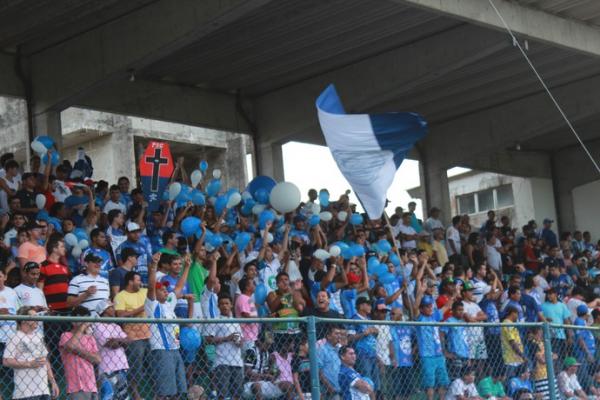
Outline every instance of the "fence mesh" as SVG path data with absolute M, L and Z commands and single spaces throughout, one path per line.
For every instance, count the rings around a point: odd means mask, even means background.
M 241 320 L 224 318 L 207 321 L 172 321 L 76 318 L 2 317 L 0 328 L 4 339 L 1 345 L 3 364 L 0 370 L 0 393 L 3 399 L 34 398 L 151 399 L 155 398 L 226 399 L 341 399 L 350 398 L 379 399 L 424 399 L 432 396 L 450 399 L 478 397 L 489 398 L 540 399 L 582 397 L 580 394 L 597 395 L 600 384 L 596 346 L 598 331 L 592 328 L 543 324 L 471 324 L 453 320 L 440 323 L 395 322 L 400 316 L 396 310 L 373 314 L 378 320 L 337 320 L 310 318 L 283 320 Z

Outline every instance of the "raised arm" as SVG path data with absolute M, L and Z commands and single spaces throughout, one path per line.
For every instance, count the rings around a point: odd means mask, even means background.
M 160 259 L 161 253 L 157 251 L 152 257 L 152 261 L 149 267 L 148 287 L 147 294 L 147 298 L 153 302 L 156 298 L 155 292 L 156 278 L 156 272 L 158 263 Z
M 187 281 L 191 265 L 191 257 L 189 253 L 184 257 L 184 267 L 183 271 L 176 284 L 174 290 L 175 296 L 180 297 L 184 286 Z

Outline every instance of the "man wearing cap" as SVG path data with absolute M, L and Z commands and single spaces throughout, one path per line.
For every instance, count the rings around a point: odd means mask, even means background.
M 440 399 L 445 397 L 446 389 L 450 383 L 447 371 L 446 362 L 443 353 L 440 335 L 440 328 L 437 326 L 416 326 L 416 334 L 419 354 L 421 361 L 421 369 L 422 387 L 425 389 L 428 400 L 433 400 L 436 388 Z M 423 292 L 418 292 L 415 301 L 417 321 L 439 323 L 441 320 L 441 316 L 438 310 L 434 310 L 434 299 L 430 296 L 423 296 Z
M 121 253 L 121 265 L 110 271 L 109 278 L 109 282 L 111 290 L 111 298 L 114 298 L 118 293 L 126 288 L 127 283 L 125 280 L 126 275 L 130 272 L 135 270 L 137 265 L 138 253 L 132 248 L 124 248 Z
M 580 372 L 581 382 L 584 388 L 588 389 L 591 383 L 592 376 L 595 372 L 596 350 L 596 342 L 592 331 L 584 329 L 579 329 L 575 331 L 575 355 L 578 361 L 581 365 Z M 576 308 L 577 316 L 574 321 L 574 325 L 584 327 L 588 326 L 589 309 L 587 305 L 581 304 Z
M 106 250 L 107 242 L 107 238 L 105 233 L 97 227 L 90 232 L 90 238 L 91 242 L 89 247 L 82 252 L 80 260 L 80 263 L 83 267 L 84 261 L 88 254 L 93 254 L 102 259 L 100 273 L 101 276 L 108 279 L 110 271 L 113 269 L 113 264 L 110 253 Z
M 126 224 L 127 240 L 120 245 L 115 252 L 115 256 L 118 260 L 122 259 L 121 256 L 122 251 L 126 248 L 133 248 L 138 255 L 136 270 L 142 278 L 142 282 L 146 284 L 148 281 L 148 265 L 152 257 L 152 249 L 150 244 L 147 240 L 143 240 L 141 228 L 136 222 L 129 222 Z
M 101 264 L 103 259 L 93 253 L 88 253 L 84 260 L 86 267 L 86 273 L 74 277 L 69 284 L 68 291 L 67 306 L 70 308 L 81 305 L 88 309 L 92 315 L 95 311 L 96 307 L 100 302 L 109 298 L 110 294 L 109 281 L 100 275 Z
M 33 221 L 27 225 L 28 240 L 19 246 L 17 258 L 21 266 L 23 266 L 28 262 L 35 262 L 39 264 L 46 260 L 47 255 L 47 251 L 40 243 L 42 228 L 37 222 Z
M 580 365 L 574 357 L 566 357 L 564 361 L 564 370 L 559 373 L 557 377 L 558 385 L 560 393 L 565 400 L 587 400 L 588 397 L 578 381 L 577 372 Z
M 378 391 L 381 390 L 380 375 L 377 363 L 377 354 L 376 352 L 377 338 L 379 331 L 373 324 L 354 324 L 349 330 L 349 339 L 354 345 L 358 357 L 356 368 L 361 374 L 370 378 L 374 384 L 374 390 Z M 372 309 L 371 301 L 366 297 L 359 297 L 356 301 L 356 314 L 351 318 L 354 320 L 363 321 L 367 321 L 371 320 L 370 316 Z M 380 299 L 383 301 L 375 305 L 384 311 L 386 309 L 385 300 Z
M 543 221 L 543 227 L 540 233 L 540 237 L 545 243 L 547 245 L 551 247 L 558 246 L 558 241 L 556 233 L 551 229 L 552 225 L 555 222 L 549 218 L 545 218 Z
M 112 323 L 96 323 L 94 326 L 93 334 L 99 348 L 100 362 L 98 366 L 100 388 L 101 393 L 109 384 L 112 388 L 113 395 L 112 399 L 117 400 L 124 400 L 128 399 L 128 394 L 127 375 L 129 366 L 124 347 L 130 342 L 127 335 L 118 324 Z M 95 311 L 96 315 L 100 317 L 114 318 L 116 316 L 114 306 L 109 300 L 102 300 L 96 304 Z M 142 360 L 136 360 L 133 362 L 142 362 Z

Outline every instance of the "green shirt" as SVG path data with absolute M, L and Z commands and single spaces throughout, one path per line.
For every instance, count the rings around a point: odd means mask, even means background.
M 193 261 L 191 265 L 187 280 L 189 288 L 190 293 L 194 294 L 196 302 L 199 302 L 204 291 L 205 287 L 205 280 L 209 275 L 209 271 L 198 261 Z
M 480 396 L 484 397 L 488 397 L 492 396 L 497 397 L 505 397 L 505 391 L 502 382 L 499 381 L 494 383 L 493 377 L 489 376 L 478 382 L 477 389 Z

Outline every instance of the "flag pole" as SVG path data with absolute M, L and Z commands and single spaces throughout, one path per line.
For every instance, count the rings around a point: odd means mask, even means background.
M 409 304 L 409 314 L 411 321 L 413 318 L 413 306 L 411 298 L 408 292 L 409 283 L 408 278 L 406 274 L 406 269 L 404 265 L 401 265 L 400 268 L 402 273 L 403 281 L 406 285 L 406 297 Z M 395 252 L 400 261 L 400 256 L 398 247 L 397 247 L 395 238 L 393 232 L 392 226 L 386 211 L 384 210 L 383 214 L 391 241 Z

